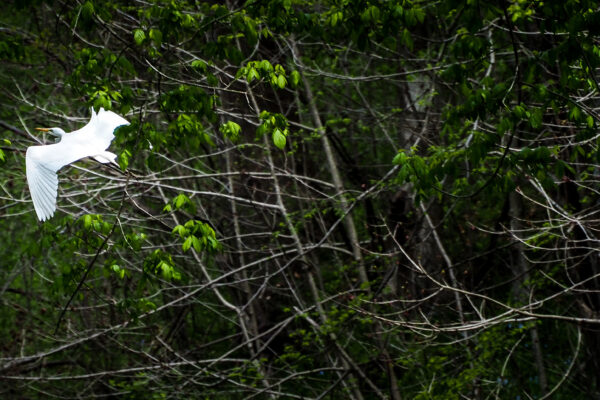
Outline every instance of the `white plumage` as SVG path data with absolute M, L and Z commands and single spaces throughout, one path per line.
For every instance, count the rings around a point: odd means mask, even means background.
M 58 183 L 57 171 L 64 166 L 86 157 L 92 157 L 102 163 L 115 162 L 116 154 L 106 151 L 114 138 L 114 132 L 117 127 L 130 124 L 127 120 L 111 111 L 105 111 L 102 107 L 96 115 L 93 108 L 90 121 L 81 129 L 68 133 L 59 128 L 36 128 L 39 130 L 46 131 L 60 138 L 60 143 L 40 146 L 32 146 L 27 149 L 26 156 L 26 175 L 35 210 L 39 220 L 44 221 L 52 217 L 56 209 L 56 203 Z

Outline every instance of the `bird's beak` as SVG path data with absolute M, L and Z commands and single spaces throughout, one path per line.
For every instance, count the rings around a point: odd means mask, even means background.
M 49 132 L 51 130 L 48 128 L 35 128 L 36 130 L 45 132 Z

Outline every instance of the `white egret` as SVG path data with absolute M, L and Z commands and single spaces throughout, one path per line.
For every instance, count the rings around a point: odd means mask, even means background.
M 26 175 L 35 210 L 39 220 L 44 221 L 52 217 L 56 209 L 56 203 L 58 184 L 57 171 L 64 166 L 86 157 L 91 157 L 102 163 L 115 162 L 116 155 L 106 150 L 114 138 L 114 132 L 117 127 L 130 124 L 127 120 L 111 111 L 105 111 L 102 107 L 97 114 L 92 107 L 90 121 L 81 129 L 68 133 L 60 128 L 35 128 L 41 131 L 48 132 L 57 137 L 59 142 L 55 144 L 28 147 L 26 154 Z

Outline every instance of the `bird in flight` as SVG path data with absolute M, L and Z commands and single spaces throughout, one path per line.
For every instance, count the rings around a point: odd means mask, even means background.
M 101 107 L 97 114 L 92 107 L 90 121 L 81 129 L 68 133 L 60 128 L 35 128 L 41 131 L 47 132 L 57 137 L 57 143 L 48 145 L 32 146 L 27 149 L 26 156 L 26 175 L 35 210 L 39 220 L 44 221 L 52 217 L 56 209 L 56 203 L 58 184 L 57 171 L 67 165 L 86 157 L 92 157 L 97 161 L 103 163 L 115 162 L 116 155 L 106 150 L 114 138 L 115 129 L 123 125 L 130 125 L 127 120 L 111 111 L 106 111 Z

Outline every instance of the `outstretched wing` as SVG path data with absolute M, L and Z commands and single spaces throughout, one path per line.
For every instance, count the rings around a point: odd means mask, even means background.
M 63 142 L 69 142 L 73 145 L 78 146 L 84 146 L 88 149 L 94 149 L 91 153 L 84 156 L 93 156 L 97 154 L 92 152 L 97 150 L 98 154 L 107 149 L 114 138 L 114 132 L 117 127 L 124 125 L 129 125 L 128 121 L 115 113 L 111 111 L 107 111 L 101 108 L 96 115 L 92 107 L 92 113 L 89 123 L 80 129 L 67 134 L 63 138 Z
M 58 178 L 54 166 L 59 164 L 52 147 L 58 145 L 51 145 L 47 146 L 33 146 L 28 148 L 26 154 L 26 175 L 35 210 L 39 220 L 43 221 L 48 219 L 54 214 L 56 207 L 56 203 L 58 183 Z M 51 161 L 50 165 L 43 161 Z
M 104 151 L 110 144 L 110 143 L 114 138 L 114 131 L 120 126 L 125 125 L 129 125 L 128 121 L 115 113 L 111 111 L 106 111 L 101 107 L 95 120 L 96 126 L 96 137 L 100 140 L 107 144 L 105 148 L 104 146 Z

